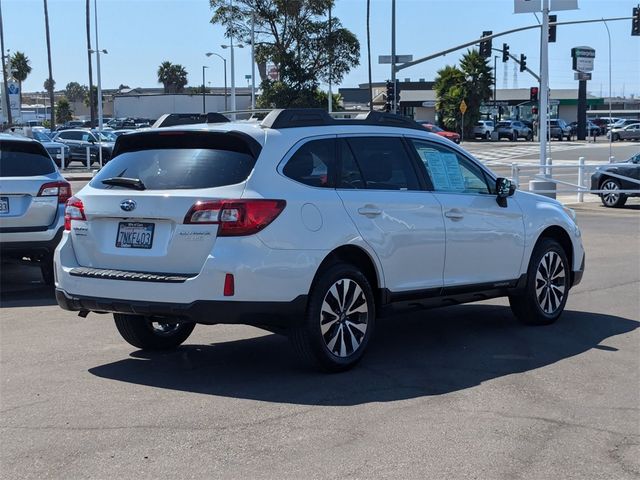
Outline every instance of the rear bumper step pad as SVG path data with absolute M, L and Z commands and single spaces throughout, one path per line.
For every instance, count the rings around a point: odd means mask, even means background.
M 79 277 L 115 280 L 140 281 L 147 282 L 174 283 L 183 283 L 188 279 L 196 277 L 198 274 L 185 274 L 163 273 L 142 272 L 108 269 L 103 269 L 84 267 L 78 267 L 70 270 L 70 275 Z

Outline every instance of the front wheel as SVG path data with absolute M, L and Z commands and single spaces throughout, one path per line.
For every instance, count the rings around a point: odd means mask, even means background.
M 491 132 L 487 131 L 485 134 L 485 138 L 486 140 L 490 140 L 491 138 Z
M 527 136 L 527 140 L 529 141 L 533 141 L 533 133 L 531 132 L 529 132 Z
M 509 300 L 512 311 L 521 322 L 531 325 L 547 325 L 555 322 L 560 316 L 566 304 L 570 283 L 570 277 L 569 262 L 562 246 L 555 240 L 548 238 L 543 238 L 535 248 L 529 263 L 526 285 L 523 292 L 516 295 L 509 296 Z
M 145 350 L 169 350 L 177 347 L 187 339 L 195 327 L 195 323 L 171 323 L 170 319 L 155 317 L 147 317 L 136 315 L 114 313 L 114 319 L 116 327 L 123 339 L 133 346 Z
M 518 139 L 518 135 L 515 131 L 512 135 L 511 140 L 513 141 L 517 141 Z
M 620 188 L 620 184 L 617 180 L 611 179 L 607 179 L 601 184 L 600 189 L 606 191 L 605 193 L 601 193 L 600 196 L 602 202 L 605 207 L 615 208 L 624 206 L 627 200 L 627 196 L 625 194 L 619 193 Z
M 337 372 L 346 370 L 354 366 L 362 357 L 373 332 L 375 324 L 375 305 L 373 291 L 367 278 L 354 265 L 340 263 L 330 267 L 322 273 L 311 288 L 307 309 L 303 323 L 291 331 L 290 338 L 295 349 L 301 358 L 307 363 L 326 371 Z

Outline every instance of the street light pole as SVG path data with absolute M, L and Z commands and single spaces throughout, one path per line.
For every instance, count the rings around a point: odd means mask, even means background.
M 497 58 L 499 57 L 494 55 L 494 59 L 493 80 L 493 93 L 494 109 L 494 113 L 493 117 L 494 123 L 497 118 L 497 102 L 496 93 L 497 73 L 496 75 L 497 69 Z M 494 129 L 495 127 L 495 122 L 494 124 Z
M 202 66 L 202 104 L 203 114 L 206 114 L 206 105 L 205 86 L 205 69 L 209 67 L 206 66 Z
M 393 85 L 394 98 L 391 101 L 392 109 L 392 113 L 396 113 L 397 111 L 396 99 L 397 95 L 396 72 L 396 0 L 392 0 L 392 10 L 391 21 L 392 23 L 391 28 L 392 32 L 391 45 L 391 81 Z
M 230 39 L 230 45 L 220 45 L 224 49 L 230 48 L 230 57 L 231 79 L 231 105 L 230 107 L 232 112 L 236 111 L 236 102 L 235 79 L 235 73 L 234 52 L 234 48 L 244 48 L 244 45 L 240 44 L 234 45 L 233 42 L 233 34 L 231 34 Z M 236 119 L 235 113 L 232 113 L 232 120 Z
M 603 22 L 606 28 L 608 35 L 608 52 L 609 74 L 609 119 L 607 123 L 608 127 L 611 125 L 612 107 L 612 92 L 611 87 L 612 83 L 611 52 L 611 38 L 609 29 L 606 21 L 603 17 Z M 611 161 L 612 155 L 612 136 L 609 131 L 609 161 Z
M 206 55 L 208 57 L 214 55 L 218 57 L 223 61 L 224 75 L 224 111 L 228 110 L 227 105 L 227 73 L 226 60 L 224 57 L 217 53 L 213 52 L 207 52 Z
M 99 153 L 98 151 L 100 168 L 103 166 L 103 162 L 101 140 L 103 125 L 103 119 L 102 96 L 101 83 L 100 52 L 98 38 L 98 23 L 97 4 L 97 0 L 94 0 L 94 13 L 95 27 L 97 70 L 97 93 L 98 97 L 97 101 L 98 107 L 98 145 Z M 91 98 L 91 91 L 90 96 Z
M 251 109 L 254 110 L 255 108 L 255 90 L 256 92 L 255 83 L 255 9 L 252 13 L 251 41 L 251 77 L 252 81 L 251 90 Z

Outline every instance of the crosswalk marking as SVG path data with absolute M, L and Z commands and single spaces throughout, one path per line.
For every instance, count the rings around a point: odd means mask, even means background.
M 485 146 L 480 147 L 481 144 L 468 144 L 463 147 L 476 158 L 482 161 L 503 161 L 536 154 L 540 153 L 540 148 L 539 144 L 535 144 L 510 147 L 492 148 Z M 565 143 L 561 145 L 554 144 L 551 149 L 552 156 L 555 152 L 572 150 L 580 148 L 584 148 L 584 144 L 579 144 Z

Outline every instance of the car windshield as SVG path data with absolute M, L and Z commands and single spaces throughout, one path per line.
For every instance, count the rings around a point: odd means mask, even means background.
M 50 137 L 46 134 L 43 132 L 35 130 L 32 131 L 33 137 L 33 138 L 39 141 L 40 142 L 50 142 L 52 141 Z
M 110 132 L 104 131 L 102 132 L 93 132 L 93 133 L 97 138 L 98 134 L 100 136 L 100 140 L 106 142 L 115 142 L 116 138 L 117 137 Z

